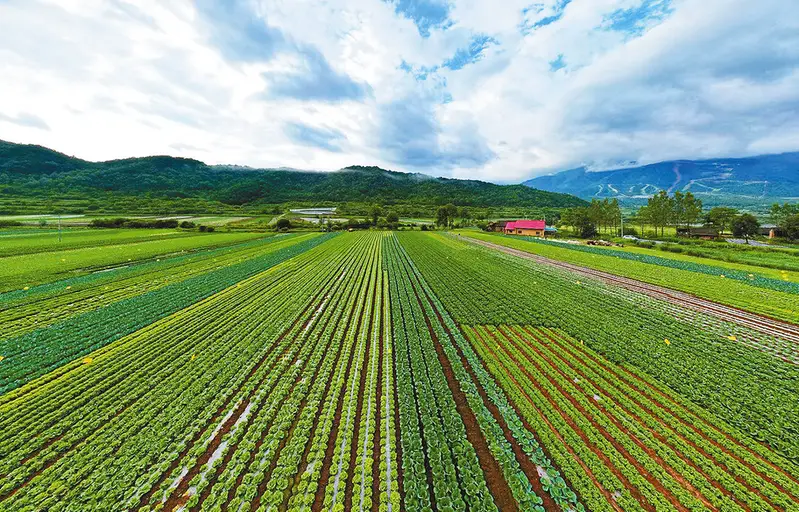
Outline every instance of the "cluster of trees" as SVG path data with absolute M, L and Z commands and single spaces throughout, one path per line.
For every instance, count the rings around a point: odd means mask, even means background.
M 455 225 L 457 219 L 461 219 L 463 223 L 467 224 L 472 220 L 472 216 L 468 208 L 464 207 L 458 207 L 451 203 L 444 206 L 439 207 L 436 213 L 436 225 L 444 227 L 451 227 Z
M 770 213 L 771 219 L 783 233 L 785 237 L 791 240 L 799 239 L 799 204 L 793 204 L 785 203 L 781 205 L 777 204 L 772 205 Z
M 676 191 L 672 197 L 666 191 L 662 190 L 649 199 L 646 206 L 641 207 L 638 211 L 636 217 L 637 223 L 643 225 L 647 224 L 655 227 L 655 231 L 660 230 L 662 236 L 667 226 L 682 227 L 689 227 L 699 221 L 702 215 L 702 201 L 698 199 L 690 192 Z
M 179 227 L 183 229 L 192 229 L 197 228 L 203 232 L 213 232 L 215 227 L 201 225 L 198 227 L 195 223 L 188 221 L 184 221 L 180 222 L 175 219 L 134 219 L 119 217 L 118 218 L 94 219 L 89 223 L 89 227 L 96 228 L 129 228 L 152 229 L 173 229 Z
M 571 226 L 581 237 L 589 238 L 597 234 L 599 228 L 604 228 L 606 231 L 609 227 L 615 231 L 621 222 L 621 210 L 617 199 L 610 200 L 608 199 L 601 201 L 595 199 L 586 207 L 573 208 L 564 210 L 561 214 L 559 224 Z

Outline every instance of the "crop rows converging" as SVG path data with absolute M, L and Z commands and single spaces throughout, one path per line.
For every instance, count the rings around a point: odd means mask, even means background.
M 688 314 L 675 305 L 598 281 L 582 282 L 582 277 L 440 234 L 369 232 L 275 236 L 140 264 L 111 273 L 85 275 L 0 296 L 0 324 L 12 330 L 0 343 L 0 511 L 351 511 L 366 512 L 435 511 L 736 511 L 799 510 L 799 384 L 799 367 L 788 359 L 790 344 L 714 317 Z

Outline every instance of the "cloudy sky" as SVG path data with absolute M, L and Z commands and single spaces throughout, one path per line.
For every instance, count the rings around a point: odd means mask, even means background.
M 629 162 L 649 163 L 665 159 L 737 156 L 799 150 L 799 1 L 789 0 L 271 0 L 0 0 L 0 139 L 40 144 L 90 160 L 159 154 L 193 157 L 209 163 L 330 170 L 353 164 L 372 164 L 399 170 L 509 182 L 580 165 L 605 168 Z

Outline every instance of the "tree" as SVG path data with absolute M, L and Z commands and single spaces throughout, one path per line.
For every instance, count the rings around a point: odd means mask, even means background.
M 787 217 L 783 222 L 781 226 L 785 233 L 785 235 L 788 239 L 793 240 L 799 239 L 799 214 L 795 214 Z
M 444 227 L 448 226 L 449 222 L 449 214 L 448 210 L 446 206 L 442 206 L 438 208 L 436 216 L 436 224 Z
M 760 225 L 759 221 L 751 214 L 743 214 L 735 218 L 735 219 L 732 223 L 732 231 L 734 236 L 739 237 L 743 237 L 748 245 L 749 239 L 757 235 L 759 231 Z
M 722 233 L 732 225 L 733 220 L 737 217 L 739 213 L 737 209 L 728 207 L 714 207 L 709 211 L 705 217 L 705 223 L 712 226 L 717 227 L 720 231 Z
M 286 230 L 291 228 L 291 223 L 289 219 L 287 218 L 281 218 L 276 221 L 276 226 L 278 230 Z
M 586 208 L 579 208 L 574 210 L 574 226 L 582 238 L 589 238 L 595 236 L 597 233 L 596 225 L 592 217 L 591 207 Z
M 799 204 L 793 204 L 785 203 L 782 205 L 776 203 L 772 205 L 770 212 L 770 218 L 773 223 L 784 228 L 788 218 L 799 214 Z
M 372 221 L 372 225 L 377 225 L 379 218 L 382 214 L 382 210 L 378 205 L 374 205 L 370 210 L 369 215 L 370 216 Z
M 676 227 L 682 225 L 687 228 L 698 220 L 701 214 L 702 208 L 702 204 L 701 200 L 696 199 L 694 195 L 690 192 L 683 194 L 680 190 L 674 193 L 673 206 L 673 220 Z
M 671 224 L 674 213 L 674 200 L 670 198 L 665 190 L 661 190 L 648 200 L 647 208 L 649 216 L 649 220 L 653 225 L 657 231 L 658 226 L 661 230 L 661 236 L 663 236 L 665 227 Z
M 393 211 L 391 211 L 386 214 L 386 222 L 389 224 L 397 224 L 399 221 L 399 217 L 397 213 Z

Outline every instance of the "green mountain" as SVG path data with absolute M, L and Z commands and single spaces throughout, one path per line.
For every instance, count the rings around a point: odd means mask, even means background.
M 677 191 L 690 191 L 701 198 L 706 205 L 719 204 L 753 205 L 787 201 L 796 201 L 799 197 L 799 152 L 734 159 L 721 159 L 694 161 L 686 160 L 670 161 L 642 166 L 595 172 L 582 167 L 528 180 L 525 185 L 545 190 L 572 194 L 586 199 L 599 198 L 616 198 L 630 202 L 642 201 L 660 190 Z
M 559 208 L 585 204 L 581 199 L 566 194 L 547 192 L 520 185 L 500 185 L 479 181 L 436 178 L 424 175 L 390 171 L 375 167 L 354 166 L 333 172 L 317 172 L 276 169 L 252 169 L 235 166 L 210 166 L 197 160 L 164 156 L 157 156 L 97 162 L 91 162 L 68 156 L 40 146 L 23 145 L 0 141 L 0 189 L 6 198 L 33 199 L 84 200 L 99 196 L 119 200 L 129 209 L 134 198 L 173 200 L 185 205 L 205 202 L 210 204 L 247 207 L 292 203 L 370 203 L 433 206 L 450 203 L 462 206 L 489 208 Z M 7 212 L 9 202 L 1 203 Z

